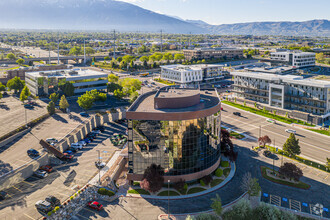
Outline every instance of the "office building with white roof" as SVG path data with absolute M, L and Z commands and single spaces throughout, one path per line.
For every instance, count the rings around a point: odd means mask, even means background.
M 282 62 L 287 64 L 295 68 L 299 68 L 306 67 L 315 66 L 315 53 L 311 52 L 300 52 L 302 51 L 296 52 L 291 51 L 288 51 L 284 52 L 274 52 L 270 53 L 270 56 L 271 60 L 276 61 Z
M 330 120 L 330 82 L 326 81 L 310 79 L 305 79 L 301 76 L 289 75 L 282 75 L 251 72 L 232 72 L 231 74 L 234 78 L 233 91 L 235 96 L 267 105 L 272 107 L 291 110 L 295 110 L 316 115 L 321 117 L 323 121 Z
M 74 90 L 74 94 L 76 95 L 84 93 L 88 91 L 96 89 L 100 91 L 106 91 L 108 82 L 107 78 L 107 74 L 87 69 L 62 69 L 64 70 L 43 71 L 31 72 L 27 72 L 25 77 L 25 81 L 32 94 L 36 96 L 47 96 L 54 92 L 61 92 L 61 86 L 68 82 L 73 84 Z

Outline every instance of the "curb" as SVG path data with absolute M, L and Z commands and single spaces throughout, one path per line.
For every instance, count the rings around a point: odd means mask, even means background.
M 236 172 L 236 166 L 235 162 L 232 162 L 231 165 L 231 171 L 226 179 L 215 187 L 211 188 L 208 189 L 201 192 L 196 193 L 188 195 L 174 196 L 166 197 L 168 196 L 156 196 L 146 195 L 138 194 L 140 195 L 134 194 L 127 194 L 126 197 L 137 198 L 153 199 L 162 200 L 175 200 L 186 199 L 195 197 L 202 196 L 209 193 L 213 192 L 223 187 L 228 183 L 229 183 L 234 176 Z

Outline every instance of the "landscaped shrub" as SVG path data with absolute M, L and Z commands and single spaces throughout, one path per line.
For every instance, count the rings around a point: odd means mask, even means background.
M 98 191 L 99 194 L 104 195 L 108 195 L 110 197 L 114 195 L 115 193 L 110 190 L 108 190 L 104 188 L 99 188 Z
M 203 180 L 201 178 L 200 182 L 201 186 L 205 186 L 205 184 Z
M 77 197 L 77 193 L 75 193 L 74 196 Z
M 174 188 L 179 191 L 183 190 L 184 189 L 185 181 L 182 179 L 181 179 L 173 185 L 173 189 Z
M 221 161 L 221 167 L 229 167 L 229 162 L 227 161 Z
M 54 213 L 51 211 L 46 214 L 49 216 L 50 216 Z
M 81 190 L 78 190 L 79 195 L 81 192 Z
M 215 172 L 215 176 L 220 177 L 223 175 L 223 170 L 221 168 L 217 168 Z
M 56 206 L 54 209 L 55 213 L 56 212 L 61 208 L 58 206 Z
M 188 184 L 186 183 L 185 182 L 183 189 L 186 191 L 188 188 Z
M 202 178 L 201 180 L 206 184 L 204 185 L 209 185 L 210 183 L 213 179 L 211 175 L 208 175 L 203 177 Z

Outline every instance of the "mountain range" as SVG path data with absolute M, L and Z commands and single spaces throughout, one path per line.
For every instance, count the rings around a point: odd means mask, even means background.
M 119 31 L 136 32 L 158 32 L 161 30 L 166 33 L 218 34 L 235 35 L 299 35 L 330 36 L 330 20 L 316 20 L 301 22 L 256 22 L 232 24 L 212 25 L 200 20 L 183 20 L 177 17 L 169 16 L 150 11 L 129 3 L 112 0 L 11 0 L 9 1 L 0 1 L 0 6 L 1 10 L 0 17 L 0 28 L 11 29 L 49 29 L 72 30 L 103 30 L 107 31 L 115 29 Z

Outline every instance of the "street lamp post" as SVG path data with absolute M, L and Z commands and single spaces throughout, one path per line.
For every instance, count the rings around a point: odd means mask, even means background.
M 168 180 L 168 219 L 170 219 L 170 214 L 169 201 L 169 186 L 170 180 Z

